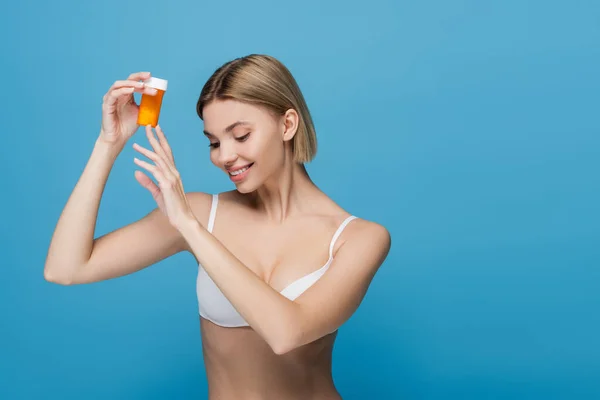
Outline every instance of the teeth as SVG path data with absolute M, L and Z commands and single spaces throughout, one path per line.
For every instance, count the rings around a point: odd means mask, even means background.
M 231 171 L 230 174 L 234 176 L 237 175 L 238 175 L 246 171 L 250 167 L 245 167 L 239 170 L 233 171 Z

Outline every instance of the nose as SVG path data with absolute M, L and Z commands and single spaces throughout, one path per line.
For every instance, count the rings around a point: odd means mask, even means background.
M 233 166 L 238 157 L 233 144 L 229 143 L 224 143 L 227 141 L 222 141 L 219 147 L 219 161 L 222 166 L 226 168 Z

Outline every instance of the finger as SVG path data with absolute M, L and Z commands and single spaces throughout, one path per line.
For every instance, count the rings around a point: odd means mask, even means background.
M 132 94 L 134 92 L 134 88 L 130 87 L 124 87 L 122 88 L 116 89 L 111 91 L 107 93 L 104 98 L 104 102 L 106 106 L 114 106 L 119 98 L 123 96 L 127 96 Z
M 150 159 L 151 160 L 155 162 L 157 162 L 159 158 L 156 153 L 153 152 L 136 143 L 133 143 L 133 145 L 134 149 Z
M 166 156 L 164 149 L 162 147 L 158 141 L 155 137 L 153 133 L 151 125 L 146 125 L 146 134 L 149 141 L 149 142 L 153 148 L 156 153 L 162 156 Z
M 138 170 L 136 170 L 134 174 L 136 179 L 140 184 L 143 187 L 150 191 L 151 194 L 155 200 L 160 196 L 161 192 L 157 185 L 145 174 L 142 172 Z
M 114 82 L 110 89 L 111 90 L 124 87 L 137 87 L 141 88 L 145 86 L 144 82 L 132 80 L 119 80 Z
M 175 165 L 174 158 L 172 154 L 172 151 L 168 143 L 165 135 L 160 125 L 157 125 L 155 131 L 156 129 L 157 134 L 160 144 L 165 151 L 166 154 L 170 161 Z
M 173 175 L 177 178 L 179 174 L 174 174 L 172 170 L 162 157 L 151 151 L 141 146 L 136 143 L 133 144 L 134 149 L 142 154 L 151 160 L 155 162 L 155 164 L 161 168 L 165 175 L 171 176 Z
M 139 166 L 145 169 L 151 173 L 156 179 L 160 187 L 170 187 L 170 181 L 166 178 L 161 169 L 156 166 L 142 160 L 134 158 L 134 162 Z
M 153 134 L 151 126 L 147 124 L 146 129 L 146 133 L 149 141 L 151 145 L 157 154 L 165 161 L 170 161 L 165 163 L 170 172 L 177 176 L 176 168 L 171 164 L 171 158 L 167 154 Z
M 162 192 L 158 186 L 145 174 L 142 171 L 136 170 L 134 174 L 136 179 L 141 185 L 143 187 L 150 191 L 153 198 L 156 202 L 159 209 L 165 213 L 165 215 L 167 214 L 165 206 L 164 199 L 162 195 Z
M 123 81 L 116 81 L 111 87 L 108 92 L 109 95 L 114 91 L 121 88 L 133 88 L 135 92 L 140 92 L 145 94 L 154 95 L 158 92 L 156 89 L 145 86 L 145 83 L 143 82 L 125 80 Z
M 150 78 L 151 74 L 150 72 L 137 72 L 130 75 L 129 74 L 128 80 L 133 80 L 135 81 L 142 80 Z

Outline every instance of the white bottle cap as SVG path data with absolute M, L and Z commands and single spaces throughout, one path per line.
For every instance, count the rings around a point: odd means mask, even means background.
M 150 78 L 144 81 L 145 85 L 146 86 L 157 89 L 165 91 L 167 90 L 168 82 L 167 80 L 162 79 L 154 77 L 150 77 Z

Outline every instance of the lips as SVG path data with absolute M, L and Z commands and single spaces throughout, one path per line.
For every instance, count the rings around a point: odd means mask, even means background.
M 245 171 L 243 170 L 246 169 L 250 168 L 253 164 L 254 163 L 251 163 L 244 166 L 235 167 L 229 168 L 227 169 L 229 174 L 232 175 L 236 175 Z
M 231 180 L 235 182 L 239 182 L 245 179 L 254 163 L 251 163 L 245 166 L 233 167 L 228 169 L 228 173 L 230 177 Z

